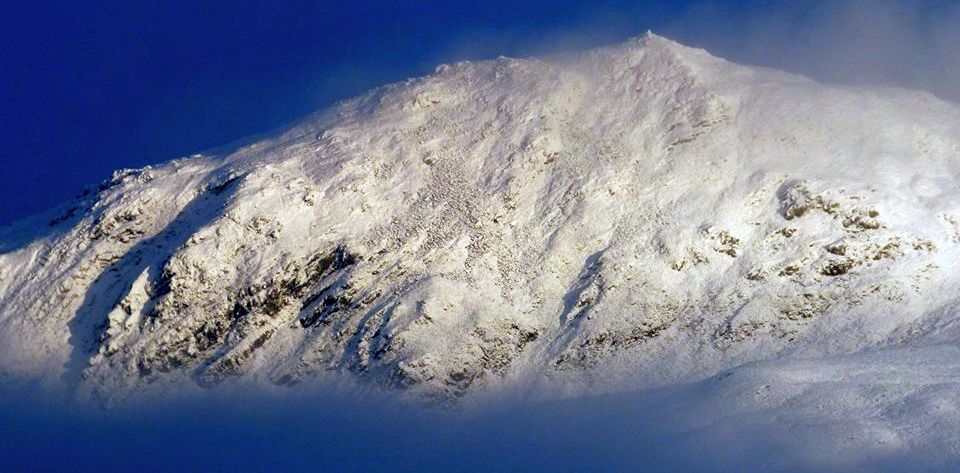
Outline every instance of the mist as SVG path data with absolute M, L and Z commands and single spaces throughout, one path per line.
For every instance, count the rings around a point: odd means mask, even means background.
M 917 447 L 909 451 L 838 451 L 829 444 L 835 439 L 821 437 L 822 426 L 807 430 L 766 418 L 762 412 L 729 417 L 702 415 L 714 406 L 700 385 L 570 400 L 508 403 L 463 409 L 440 408 L 395 401 L 382 396 L 363 396 L 304 391 L 273 395 L 230 390 L 174 399 L 148 398 L 108 408 L 30 392 L 7 393 L 0 400 L 0 467 L 5 471 L 167 471 L 185 469 L 190 471 L 495 472 L 532 471 L 571 472 L 589 471 L 702 472 L 902 471 L 947 472 L 958 465 L 936 461 L 936 446 Z

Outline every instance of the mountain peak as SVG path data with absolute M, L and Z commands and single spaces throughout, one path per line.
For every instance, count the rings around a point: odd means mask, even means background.
M 582 57 L 592 57 L 601 58 L 610 64 L 629 69 L 644 63 L 644 67 L 662 69 L 664 73 L 669 73 L 668 69 L 681 70 L 685 74 L 701 74 L 713 72 L 718 72 L 722 69 L 730 68 L 731 64 L 726 62 L 711 55 L 705 50 L 689 47 L 649 31 L 643 35 L 630 38 L 622 42 L 598 48 L 581 54 Z
M 658 45 L 663 47 L 680 46 L 680 44 L 665 37 L 656 34 L 651 30 L 647 30 L 644 34 L 635 38 L 635 40 L 640 41 L 648 45 L 654 46 Z

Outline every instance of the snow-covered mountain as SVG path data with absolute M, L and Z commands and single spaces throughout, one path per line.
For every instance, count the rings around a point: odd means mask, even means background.
M 908 441 L 930 408 L 945 432 L 959 431 L 960 319 L 960 107 L 923 93 L 894 89 L 834 87 L 777 71 L 740 66 L 650 34 L 616 46 L 540 59 L 507 59 L 440 66 L 433 75 L 383 87 L 314 115 L 269 138 L 148 168 L 115 172 L 113 178 L 58 209 L 0 230 L 0 374 L 9 379 L 36 380 L 102 399 L 118 399 L 144 390 L 243 384 L 265 389 L 303 383 L 355 383 L 367 388 L 453 403 L 512 393 L 538 398 L 606 393 L 689 382 L 742 410 L 772 409 L 783 415 L 866 419 L 884 442 Z M 943 440 L 959 453 L 960 433 Z

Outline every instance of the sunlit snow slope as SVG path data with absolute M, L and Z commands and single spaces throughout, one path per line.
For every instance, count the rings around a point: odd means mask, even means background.
M 538 398 L 602 393 L 705 380 L 711 399 L 728 399 L 739 408 L 876 419 L 878 442 L 908 442 L 915 413 L 937 409 L 942 432 L 959 431 L 958 396 L 960 197 L 960 107 L 921 93 L 892 89 L 830 87 L 773 70 L 739 66 L 650 34 L 617 46 L 543 59 L 507 59 L 440 66 L 434 75 L 381 88 L 312 116 L 268 139 L 137 170 L 127 170 L 58 209 L 0 230 L 0 373 L 10 379 L 35 380 L 105 400 L 157 388 L 211 387 L 236 383 L 261 387 L 343 382 L 448 403 L 512 393 Z M 945 442 L 960 452 L 960 434 Z

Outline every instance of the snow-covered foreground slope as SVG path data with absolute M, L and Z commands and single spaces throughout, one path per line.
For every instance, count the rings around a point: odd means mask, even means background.
M 516 396 L 546 398 L 627 391 L 746 372 L 750 381 L 718 398 L 772 409 L 789 419 L 791 412 L 820 413 L 831 419 L 859 419 L 886 442 L 909 443 L 935 423 L 952 453 L 960 454 L 956 400 L 960 226 L 960 108 L 927 95 L 903 90 L 831 87 L 775 71 L 739 66 L 649 34 L 621 45 L 546 59 L 509 59 L 442 66 L 429 77 L 384 87 L 325 111 L 263 141 L 142 169 L 117 172 L 113 179 L 63 207 L 0 231 L 0 370 L 7 378 L 37 380 L 103 399 L 119 399 L 139 391 L 240 384 L 272 389 L 300 383 L 345 383 L 448 402 Z M 912 415 L 926 408 L 944 410 L 941 415 Z

